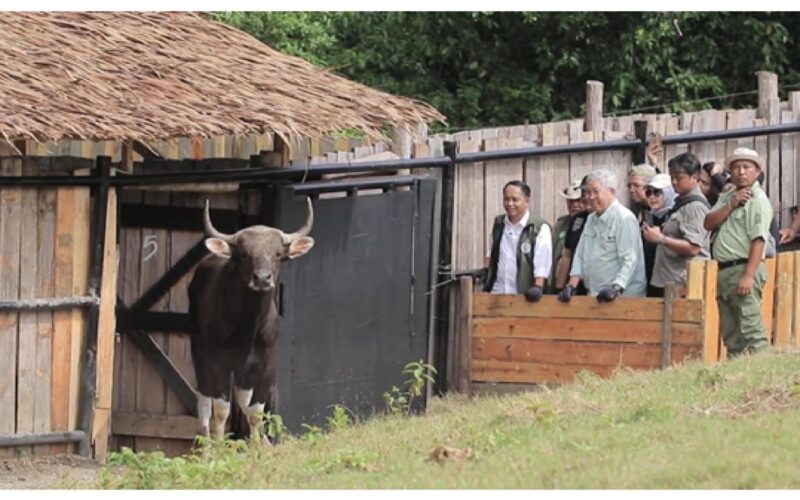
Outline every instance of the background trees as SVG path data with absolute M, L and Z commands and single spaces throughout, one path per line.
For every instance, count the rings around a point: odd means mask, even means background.
M 538 122 L 577 116 L 582 113 L 585 80 L 594 79 L 605 83 L 606 114 L 628 114 L 633 111 L 658 112 L 755 105 L 756 70 L 771 70 L 779 74 L 784 90 L 800 87 L 800 13 L 682 12 L 677 13 L 529 12 L 238 12 L 211 14 L 216 19 L 243 29 L 278 50 L 295 55 L 369 86 L 429 102 L 448 116 L 451 129 Z

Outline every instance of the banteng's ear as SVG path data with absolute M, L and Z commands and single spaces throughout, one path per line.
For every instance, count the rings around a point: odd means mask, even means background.
M 296 238 L 289 246 L 286 258 L 293 259 L 303 255 L 309 251 L 313 247 L 314 243 L 314 239 L 307 236 Z
M 209 251 L 219 257 L 226 258 L 230 258 L 231 254 L 231 249 L 229 244 L 224 240 L 220 238 L 212 237 L 205 239 L 205 245 Z

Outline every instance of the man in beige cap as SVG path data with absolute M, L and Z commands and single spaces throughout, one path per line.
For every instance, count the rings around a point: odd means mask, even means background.
M 712 246 L 712 257 L 719 262 L 717 297 L 719 310 L 721 335 L 730 356 L 756 351 L 767 347 L 764 323 L 761 314 L 762 290 L 768 276 L 763 261 L 773 213 L 769 200 L 757 180 L 763 169 L 762 160 L 756 151 L 746 148 L 737 148 L 732 155 L 725 159 L 725 167 L 730 173 L 736 189 L 722 194 L 704 221 L 705 230 L 718 231 Z
M 551 275 L 548 281 L 548 293 L 558 292 L 566 282 L 569 272 L 569 268 L 571 264 L 571 251 L 569 256 L 565 257 L 562 255 L 564 250 L 567 236 L 573 217 L 584 209 L 582 199 L 581 180 L 575 180 L 569 185 L 558 193 L 566 199 L 567 212 L 568 213 L 558 218 L 555 224 L 553 235 L 553 264 L 551 270 Z M 561 272 L 559 277 L 559 262 L 561 262 Z

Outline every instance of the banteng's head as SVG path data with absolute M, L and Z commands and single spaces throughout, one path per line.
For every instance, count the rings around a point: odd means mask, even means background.
M 311 202 L 307 197 L 307 217 L 305 223 L 297 232 L 287 234 L 278 229 L 261 225 L 252 226 L 241 230 L 232 235 L 221 233 L 214 228 L 210 220 L 209 203 L 207 199 L 204 214 L 204 226 L 208 237 L 205 241 L 206 247 L 216 256 L 230 260 L 243 284 L 254 291 L 264 292 L 272 290 L 275 286 L 281 260 L 292 259 L 306 254 L 314 245 L 314 239 L 308 236 L 313 224 L 313 210 Z

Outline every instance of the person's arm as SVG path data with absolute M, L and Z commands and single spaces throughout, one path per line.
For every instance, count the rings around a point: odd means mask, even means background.
M 644 236 L 647 241 L 653 243 L 661 244 L 677 253 L 678 255 L 688 257 L 695 256 L 701 252 L 701 247 L 693 244 L 686 240 L 667 236 L 662 233 L 661 229 L 657 226 L 646 226 L 643 231 Z
M 764 251 L 765 241 L 761 238 L 757 238 L 751 241 L 747 264 L 743 273 L 738 282 L 738 295 L 749 295 L 752 291 L 754 281 L 754 277 L 762 258 Z
M 533 285 L 543 287 L 550 274 L 553 260 L 552 250 L 552 240 L 550 228 L 548 224 L 543 224 L 537 235 L 534 246 L 535 252 L 532 260 L 533 264 L 533 274 L 534 278 Z
M 569 274 L 572 257 L 572 252 L 569 248 L 564 248 L 561 253 L 557 262 L 554 277 L 554 285 L 556 289 L 560 289 L 564 287 L 569 278 Z
M 570 271 L 569 272 L 570 277 L 568 283 L 574 287 L 577 287 L 581 280 L 583 275 L 583 268 L 585 249 L 585 244 L 586 238 L 581 237 L 578 242 Z
M 751 192 L 749 188 L 737 190 L 736 194 L 726 203 L 720 205 L 710 212 L 704 219 L 704 228 L 709 231 L 716 231 L 724 222 L 733 210 L 747 202 L 751 197 Z

